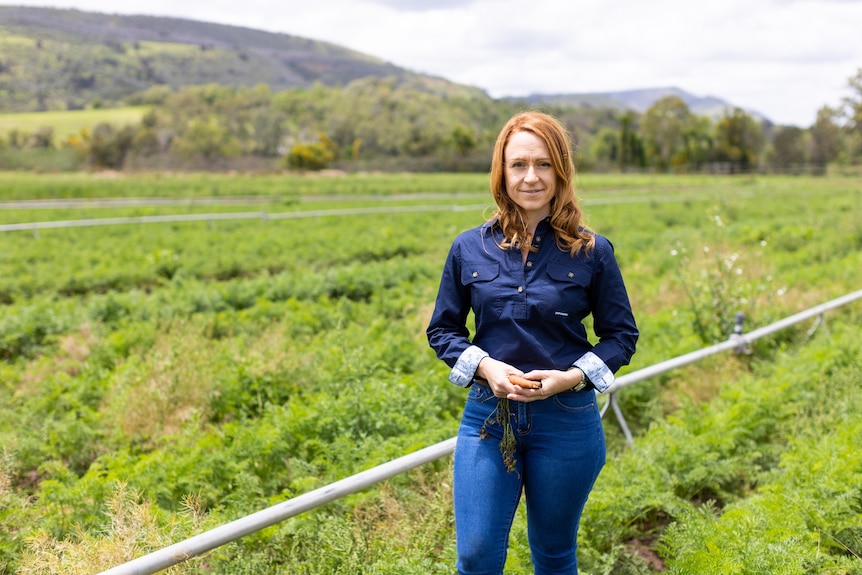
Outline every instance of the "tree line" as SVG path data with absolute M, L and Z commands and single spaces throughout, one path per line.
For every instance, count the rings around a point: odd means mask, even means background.
M 76 153 L 82 167 L 120 169 L 219 169 L 243 167 L 258 168 L 430 171 L 486 171 L 497 130 L 513 112 L 527 106 L 522 102 L 492 99 L 478 90 L 450 91 L 438 89 L 429 80 L 366 77 L 341 87 L 317 86 L 274 92 L 268 86 L 242 87 L 209 85 L 180 88 L 154 87 L 127 99 L 129 105 L 149 105 L 150 110 L 137 125 L 120 126 L 104 123 L 56 142 L 50 126 L 28 133 L 14 130 L 0 136 L 0 152 L 18 149 L 60 149 Z M 838 107 L 823 106 L 811 127 L 777 126 L 758 120 L 738 107 L 715 119 L 693 113 L 682 99 L 673 95 L 659 100 L 643 113 L 608 109 L 542 106 L 562 119 L 574 138 L 579 168 L 586 171 L 726 172 L 824 170 L 829 163 L 854 164 L 862 163 L 862 68 L 848 81 L 853 93 Z

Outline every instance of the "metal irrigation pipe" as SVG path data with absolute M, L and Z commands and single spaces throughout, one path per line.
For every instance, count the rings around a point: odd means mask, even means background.
M 740 353 L 747 352 L 751 342 L 805 320 L 817 316 L 817 321 L 808 332 L 808 338 L 823 322 L 823 313 L 856 300 L 862 298 L 862 290 L 858 290 L 783 319 L 746 334 L 742 333 L 742 314 L 737 314 L 734 332 L 727 341 L 680 356 L 618 377 L 614 382 L 602 395 L 608 395 L 608 400 L 600 412 L 603 417 L 609 408 L 612 408 L 626 440 L 630 447 L 634 448 L 633 437 L 615 395 L 620 389 L 721 352 L 733 349 Z
M 449 439 L 265 509 L 105 571 L 99 575 L 150 575 L 289 518 L 419 466 L 450 454 L 455 450 L 456 437 Z M 615 395 L 622 388 L 726 350 L 746 350 L 750 342 L 815 316 L 821 321 L 824 312 L 862 298 L 862 290 L 858 290 L 746 334 L 741 333 L 741 317 L 737 317 L 737 325 L 733 335 L 727 341 L 620 376 L 608 390 L 600 395 L 608 395 L 608 403 L 600 410 L 603 417 L 608 408 L 612 408 L 630 445 L 634 445 L 633 440 Z
M 751 342 L 805 320 L 822 314 L 826 311 L 845 305 L 862 297 L 862 290 L 858 290 L 834 299 L 745 334 L 735 331 L 727 341 L 668 360 L 618 377 L 605 393 L 612 394 L 625 387 L 682 366 L 692 363 L 709 356 L 732 349 L 744 350 Z
M 456 438 L 449 439 L 315 490 L 296 497 L 175 544 L 105 571 L 100 575 L 149 575 L 206 552 L 299 514 L 404 472 L 452 453 L 454 449 Z
M 0 224 L 0 232 L 4 232 L 113 225 L 226 220 L 269 219 L 295 219 L 316 217 L 373 214 L 406 213 L 429 211 L 449 211 L 456 212 L 484 210 L 494 206 L 486 204 L 452 205 L 379 206 L 306 211 L 282 212 L 238 212 L 136 216 Z M 198 205 L 240 203 L 261 203 L 267 201 L 265 197 L 254 196 L 247 202 L 242 202 L 240 198 L 203 198 L 180 200 L 153 198 L 143 202 L 138 199 L 119 199 L 103 200 L 104 207 L 129 207 L 151 205 Z M 305 199 L 316 201 L 331 200 L 378 200 L 396 201 L 412 199 L 447 199 L 452 194 L 402 194 L 394 196 L 349 196 L 335 198 L 323 196 Z M 627 203 L 666 202 L 680 201 L 677 196 L 650 197 L 641 195 L 628 197 L 583 199 L 584 205 L 601 205 Z M 0 203 L 0 209 L 44 207 L 73 207 L 85 200 L 27 200 L 29 201 Z M 459 194 L 467 198 L 471 194 Z
M 366 207 L 288 212 L 230 212 L 220 213 L 141 216 L 51 221 L 10 224 L 0 224 L 0 232 L 114 225 L 156 223 L 255 219 L 268 220 L 312 218 L 333 216 L 372 214 L 409 213 L 432 211 L 447 211 L 452 212 L 469 211 L 487 208 L 487 204 L 461 206 L 455 205 L 426 205 Z
M 0 202 L 0 210 L 64 209 L 79 208 L 145 207 L 154 206 L 176 206 L 221 205 L 275 203 L 279 201 L 279 197 L 267 196 L 231 196 L 229 197 L 201 197 L 179 198 L 172 197 L 140 198 L 82 198 L 17 200 Z

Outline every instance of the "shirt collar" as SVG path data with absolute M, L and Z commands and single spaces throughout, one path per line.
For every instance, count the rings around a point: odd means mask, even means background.
M 495 217 L 488 221 L 484 223 L 481 227 L 481 233 L 484 235 L 490 235 L 498 222 L 499 218 L 495 216 Z M 539 223 L 537 230 L 544 225 L 549 225 L 551 217 L 552 216 L 548 215 L 543 218 Z

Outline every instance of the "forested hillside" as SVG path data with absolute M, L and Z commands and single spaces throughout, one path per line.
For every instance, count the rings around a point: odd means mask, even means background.
M 416 78 L 416 74 L 375 58 L 328 43 L 289 35 L 197 21 L 162 17 L 113 15 L 59 9 L 0 6 L 0 92 L 3 96 L 0 111 L 24 111 L 83 108 L 98 100 L 102 105 L 115 105 L 134 93 L 159 85 L 177 88 L 190 85 L 213 84 L 236 86 L 268 85 L 274 91 L 314 85 L 344 85 L 359 78 L 372 77 Z

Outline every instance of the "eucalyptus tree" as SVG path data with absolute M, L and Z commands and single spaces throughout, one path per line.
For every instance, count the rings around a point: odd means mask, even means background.
M 764 141 L 761 125 L 750 115 L 740 108 L 736 108 L 731 112 L 725 114 L 717 123 L 715 129 L 715 140 L 714 159 L 720 162 L 729 162 L 732 171 L 748 171 L 757 165 Z
M 713 153 L 714 148 L 713 125 L 709 117 L 694 115 L 683 136 L 684 142 L 684 149 L 681 155 L 677 157 L 680 166 L 687 166 L 689 170 L 698 170 L 708 163 Z
M 806 158 L 805 139 L 805 133 L 801 128 L 794 126 L 785 126 L 779 128 L 776 132 L 772 140 L 771 147 L 768 154 L 768 160 L 774 169 L 778 169 L 784 171 L 805 163 Z
M 640 132 L 645 145 L 647 161 L 663 172 L 674 166 L 684 162 L 686 154 L 686 136 L 690 131 L 696 119 L 687 105 L 679 96 L 667 96 L 656 101 L 645 113 L 640 122 Z
M 618 164 L 620 169 L 624 171 L 630 168 L 642 168 L 646 166 L 646 156 L 643 142 L 638 134 L 637 123 L 637 118 L 635 114 L 631 112 L 626 112 L 620 117 L 619 140 L 619 147 Z
M 862 161 L 862 68 L 859 69 L 856 74 L 848 80 L 849 86 L 853 92 L 851 96 L 844 98 L 844 102 L 846 122 L 846 138 L 844 143 L 847 160 L 852 163 L 857 163 Z
M 818 110 L 816 121 L 810 129 L 810 136 L 807 154 L 809 162 L 818 166 L 825 166 L 838 158 L 841 152 L 842 144 L 841 128 L 836 121 L 839 115 L 838 111 L 828 106 L 824 106 Z
M 848 80 L 849 87 L 853 90 L 854 94 L 843 99 L 847 110 L 846 114 L 848 119 L 848 127 L 862 134 L 862 68 L 859 68 L 856 74 Z

